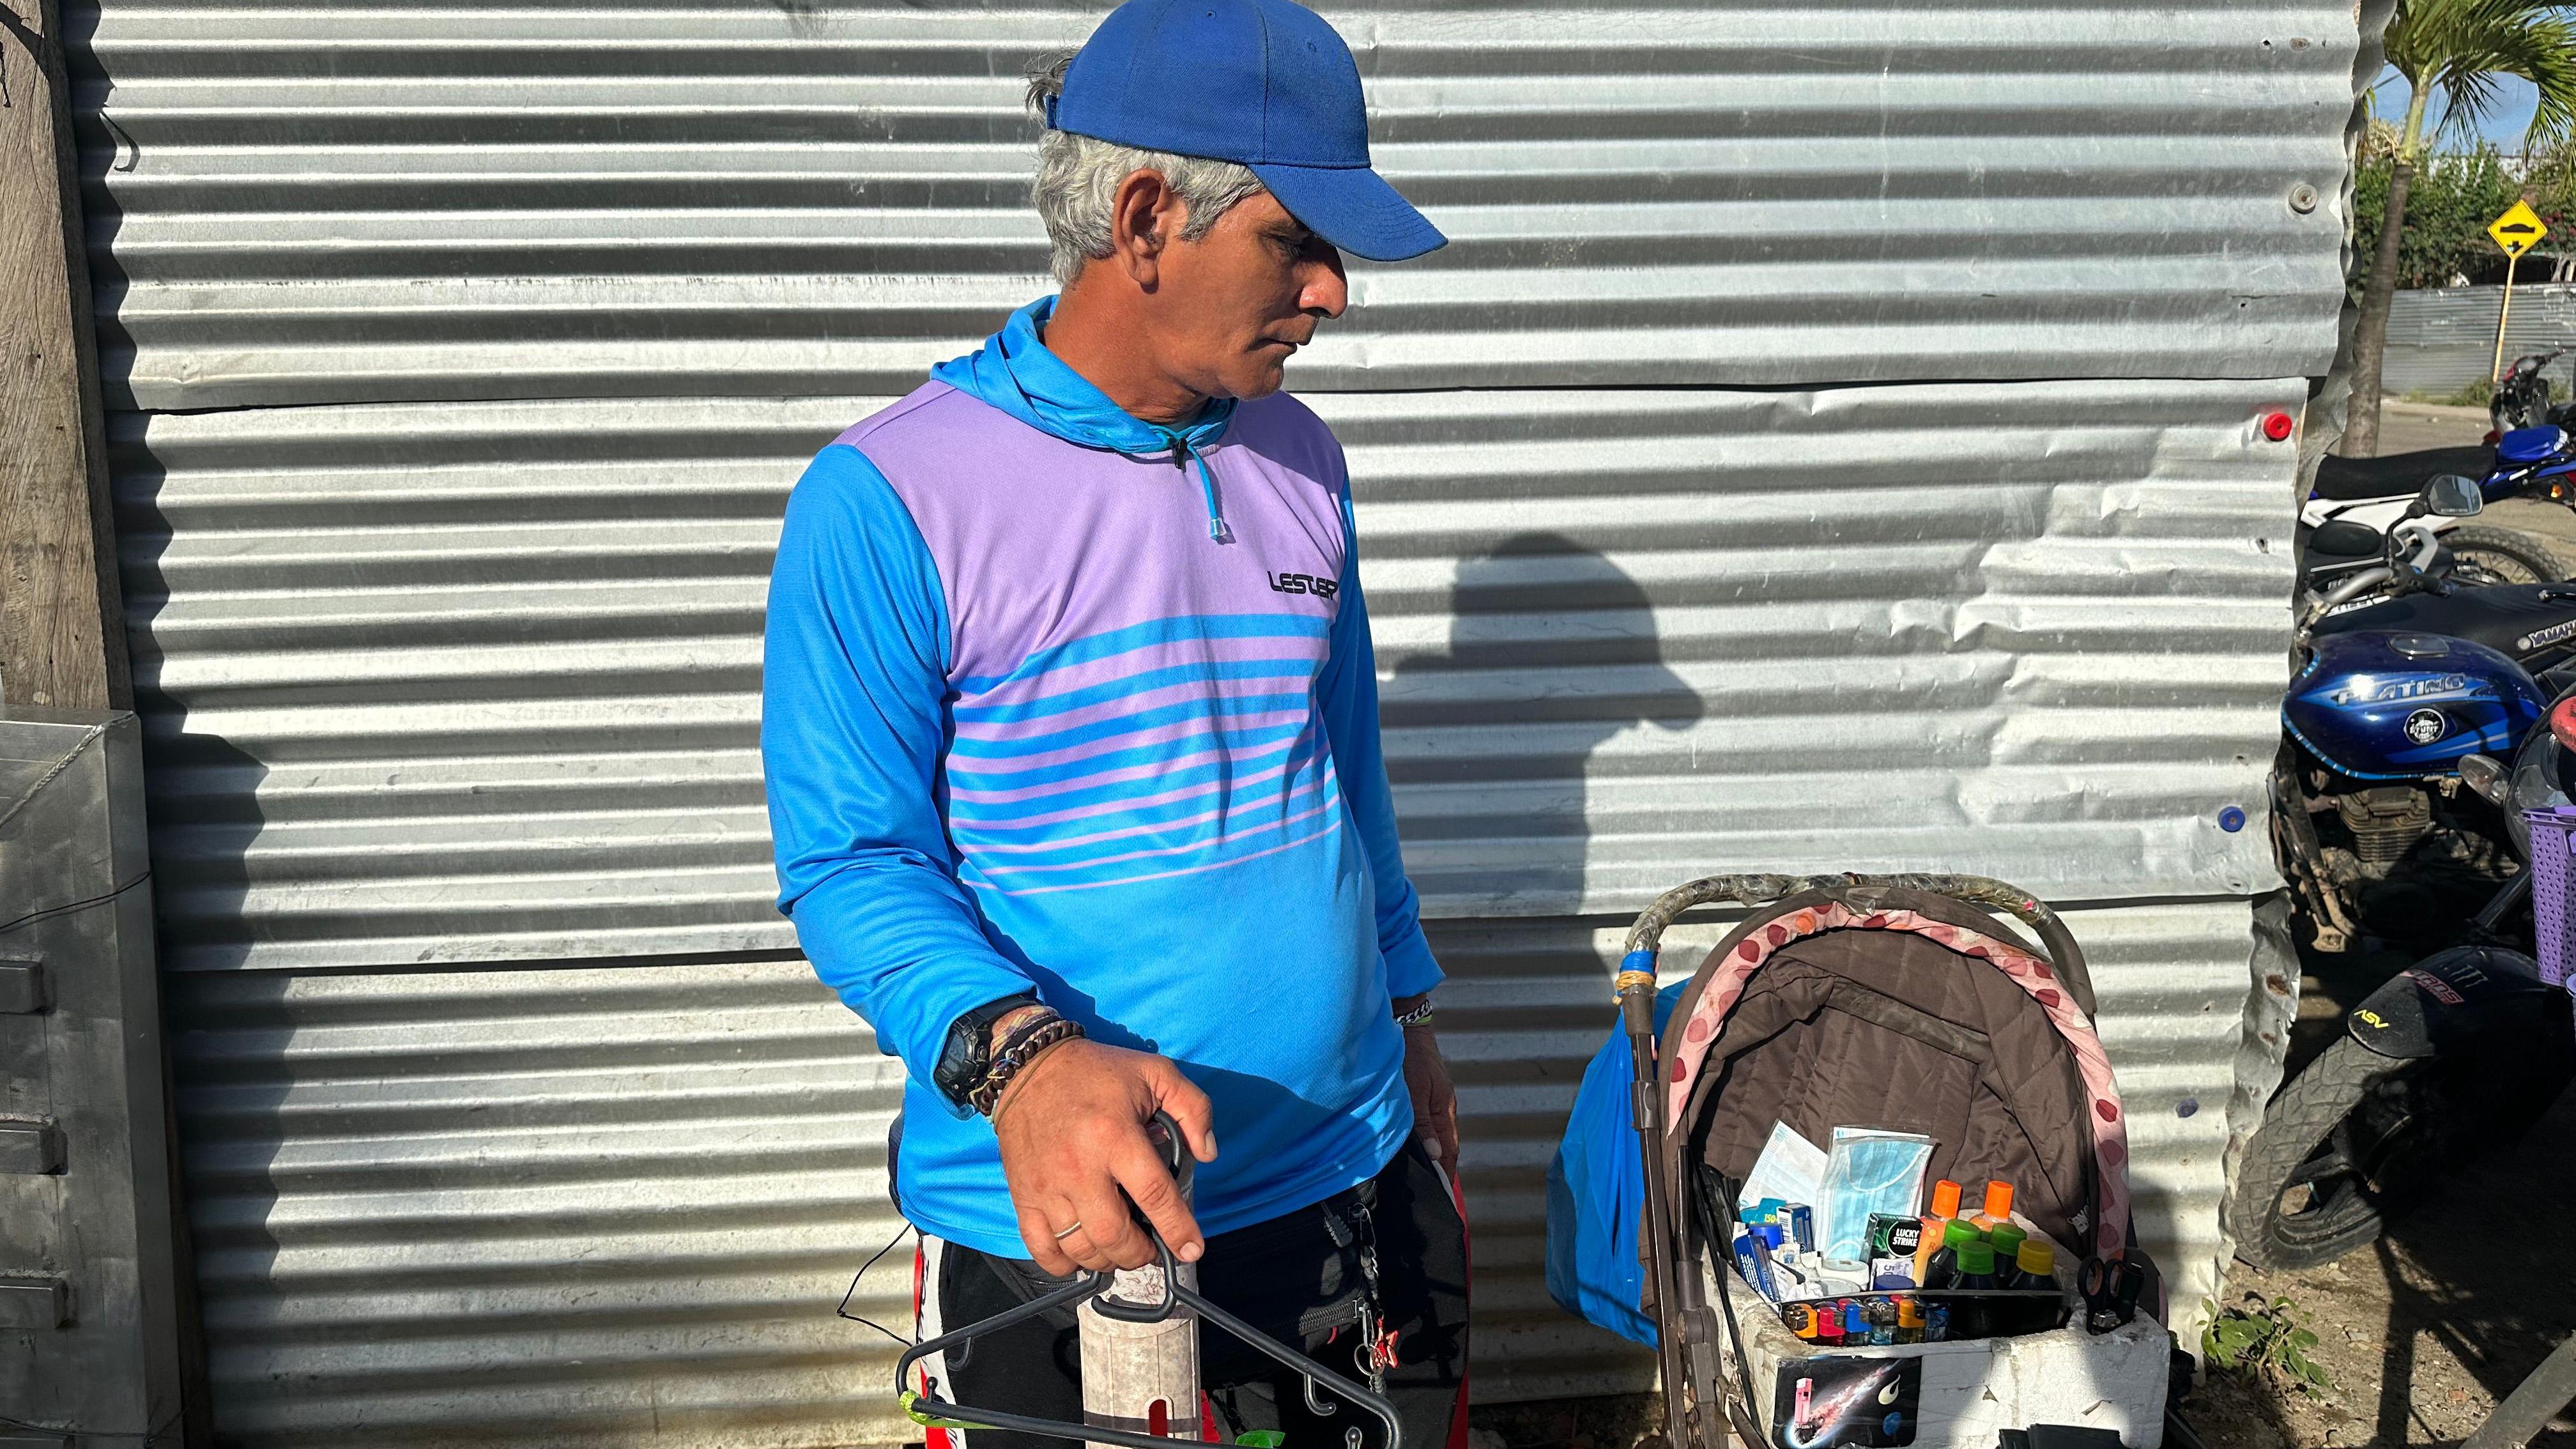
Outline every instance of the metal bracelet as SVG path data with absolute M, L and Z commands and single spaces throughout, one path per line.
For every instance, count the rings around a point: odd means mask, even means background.
M 1434 1002 L 1427 993 L 1421 1003 L 1411 1010 L 1396 1015 L 1395 1020 L 1401 1026 L 1429 1025 L 1434 1019 Z

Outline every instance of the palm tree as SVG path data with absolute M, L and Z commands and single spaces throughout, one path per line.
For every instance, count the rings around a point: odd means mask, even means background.
M 2376 455 L 2385 334 L 2396 281 L 2409 184 L 2424 147 L 2423 129 L 2428 97 L 2438 92 L 2444 100 L 2443 130 L 2470 134 L 2491 114 L 2501 94 L 2496 77 L 2513 74 L 2535 83 L 2539 101 L 2529 134 L 2533 143 L 2557 139 L 2576 131 L 2576 27 L 2560 4 L 2536 0 L 2402 0 L 2386 31 L 2386 57 L 2411 87 L 2406 114 L 2394 155 L 2383 223 L 2356 319 L 2354 384 L 2342 451 L 2355 457 Z

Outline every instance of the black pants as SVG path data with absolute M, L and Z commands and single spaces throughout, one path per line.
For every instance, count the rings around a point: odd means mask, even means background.
M 1385 1393 L 1401 1415 L 1405 1449 L 1452 1449 L 1453 1429 L 1463 1436 L 1468 1337 L 1465 1228 L 1444 1177 L 1413 1142 L 1371 1182 L 1313 1206 L 1210 1238 L 1198 1268 L 1201 1292 L 1212 1301 L 1355 1382 L 1369 1382 L 1357 1316 L 1366 1286 L 1359 1246 L 1373 1233 L 1377 1254 L 1379 1312 L 1395 1336 L 1396 1365 L 1385 1372 Z M 1076 1423 L 1082 1422 L 1078 1335 L 1070 1309 L 977 1338 L 962 1366 L 932 1359 L 926 1372 L 951 1402 Z M 1385 1431 L 1375 1416 L 1346 1403 L 1319 1417 L 1306 1405 L 1302 1379 L 1212 1324 L 1201 1324 L 1202 1376 L 1221 1442 L 1255 1429 L 1285 1430 L 1288 1449 L 1343 1449 L 1345 1428 L 1357 1426 L 1368 1449 L 1383 1449 Z M 999 1259 L 953 1243 L 924 1238 L 920 1335 L 927 1338 L 1002 1312 L 1058 1284 L 1025 1259 Z M 1020 1449 L 1072 1449 L 1066 1440 L 977 1429 L 963 1436 L 948 1432 L 946 1449 Z M 930 1449 L 942 1449 L 943 1431 L 932 1430 Z

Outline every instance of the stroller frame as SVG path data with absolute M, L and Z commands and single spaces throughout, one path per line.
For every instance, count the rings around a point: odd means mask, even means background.
M 1750 1378 L 1740 1348 L 1733 1354 L 1747 1420 L 1728 1413 L 1732 1399 L 1716 1379 L 1717 1327 L 1682 1235 L 1691 1229 L 1674 1214 L 1663 1144 L 1669 1127 L 1662 1062 L 1654 1029 L 1655 963 L 1663 934 L 1676 918 L 1694 907 L 1724 903 L 1760 908 L 1809 891 L 1835 891 L 1866 905 L 1866 892 L 1900 890 L 1943 896 L 1983 910 L 2010 915 L 2033 928 L 2044 958 L 2088 1019 L 2096 1003 L 2081 951 L 2057 914 L 2027 892 L 1993 878 L 1946 874 L 1843 875 L 1800 876 L 1769 874 L 1711 876 L 1668 891 L 1647 907 L 1631 927 L 1615 987 L 1632 1059 L 1632 1123 L 1641 1143 L 1647 1193 L 1643 1249 L 1655 1310 L 1667 1449 L 1724 1449 L 1729 1426 L 1751 1446 L 1764 1443 L 1749 1417 L 1754 1411 Z M 1686 1385 L 1696 1403 L 1701 1435 L 1695 1440 L 1683 1392 Z M 1713 1275 L 1723 1296 L 1730 1274 L 1722 1270 Z

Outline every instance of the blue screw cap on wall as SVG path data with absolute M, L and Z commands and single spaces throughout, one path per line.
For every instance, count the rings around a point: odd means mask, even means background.
M 2240 807 L 2233 805 L 2223 807 L 2218 816 L 2218 822 L 2222 830 L 2231 833 L 2241 832 L 2247 822 L 2246 812 Z

